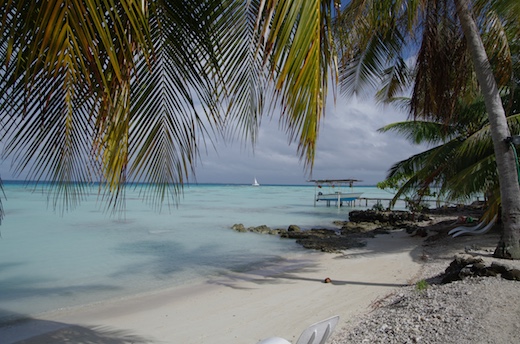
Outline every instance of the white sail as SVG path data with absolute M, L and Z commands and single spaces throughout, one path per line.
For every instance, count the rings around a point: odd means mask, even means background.
M 260 186 L 260 185 L 257 180 L 258 179 L 254 178 L 254 182 L 253 182 L 252 186 Z

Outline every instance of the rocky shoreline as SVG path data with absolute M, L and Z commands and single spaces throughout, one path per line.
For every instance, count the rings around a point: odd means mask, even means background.
M 367 239 L 376 235 L 404 229 L 411 235 L 418 235 L 425 238 L 422 244 L 422 254 L 419 259 L 422 264 L 422 272 L 411 281 L 409 286 L 398 288 L 384 298 L 374 301 L 367 313 L 337 328 L 328 342 L 333 344 L 354 343 L 426 343 L 430 344 L 453 343 L 513 343 L 518 341 L 520 330 L 520 261 L 507 261 L 494 258 L 493 253 L 500 236 L 500 225 L 483 235 L 452 238 L 448 234 L 449 230 L 460 225 L 460 218 L 478 218 L 483 214 L 480 207 L 435 209 L 418 215 L 405 212 L 379 212 L 371 210 L 349 213 L 349 221 L 335 223 L 336 229 L 314 229 L 302 231 L 296 226 L 272 231 L 265 228 L 233 228 L 240 231 L 272 234 L 294 239 L 304 247 L 329 252 L 338 253 L 349 248 L 365 246 Z
M 374 301 L 370 311 L 336 330 L 329 342 L 333 344 L 348 343 L 425 343 L 429 344 L 458 343 L 464 344 L 477 343 L 502 344 L 518 342 L 520 330 L 520 261 L 513 261 L 494 258 L 493 253 L 500 237 L 500 225 L 484 235 L 452 238 L 447 234 L 457 223 L 460 216 L 472 216 L 478 219 L 479 213 L 470 208 L 443 212 L 439 211 L 427 214 L 433 219 L 424 225 L 427 235 L 422 245 L 423 253 L 420 258 L 423 264 L 422 273 L 407 287 L 397 288 L 394 292 L 379 300 Z
M 332 224 L 335 228 L 313 228 L 309 230 L 302 230 L 298 225 L 291 225 L 286 229 L 278 228 L 274 229 L 264 225 L 252 227 L 246 227 L 242 224 L 235 224 L 230 228 L 238 232 L 248 232 L 260 234 L 277 235 L 282 238 L 293 239 L 299 244 L 308 249 L 312 249 L 330 253 L 339 253 L 347 249 L 363 247 L 366 245 L 366 240 L 380 234 L 388 234 L 395 230 L 400 230 L 405 229 L 412 235 L 426 236 L 425 227 L 432 219 L 428 214 L 422 213 L 417 214 L 404 211 L 386 211 L 367 210 L 363 211 L 353 211 L 349 213 L 349 221 L 336 221 Z
M 232 229 L 239 232 L 251 232 L 261 234 L 278 235 L 282 238 L 295 239 L 297 243 L 308 249 L 313 249 L 331 253 L 340 253 L 351 248 L 365 247 L 367 238 L 372 238 L 379 234 L 389 234 L 395 230 L 405 230 L 409 235 L 425 237 L 425 246 L 447 236 L 447 232 L 454 226 L 460 225 L 459 218 L 461 213 L 467 214 L 463 218 L 471 216 L 475 218 L 481 217 L 482 213 L 481 207 L 468 206 L 463 208 L 457 207 L 436 209 L 429 213 L 413 213 L 406 211 L 381 211 L 373 210 L 353 211 L 349 213 L 349 221 L 337 221 L 333 223 L 338 229 L 314 228 L 307 230 L 302 230 L 296 225 L 291 225 L 286 229 L 272 229 L 265 225 L 247 228 L 242 224 L 233 224 Z M 440 280 L 434 282 L 443 284 L 461 280 L 471 277 L 502 277 L 509 280 L 520 280 L 520 270 L 499 261 L 495 261 L 486 266 L 484 259 L 467 254 L 465 255 L 457 254 L 443 273 L 436 277 Z M 427 259 L 428 255 L 424 254 L 422 258 Z M 472 248 L 465 247 L 466 252 Z
M 404 287 L 382 300 L 375 302 L 371 311 L 342 328 L 336 330 L 329 343 L 333 344 L 356 343 L 419 343 L 438 344 L 451 343 L 464 344 L 485 343 L 510 344 L 518 341 L 520 315 L 518 308 L 520 300 L 519 283 L 494 277 L 479 277 L 442 285 L 432 285 L 424 290 L 418 290 L 416 286 Z

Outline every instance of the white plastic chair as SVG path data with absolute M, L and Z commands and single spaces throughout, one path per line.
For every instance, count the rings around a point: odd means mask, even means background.
M 478 235 L 487 233 L 494 225 L 496 221 L 497 217 L 497 215 L 496 214 L 493 218 L 486 226 L 482 227 L 485 223 L 485 221 L 480 222 L 480 223 L 475 226 L 471 227 L 461 226 L 453 229 L 448 232 L 448 235 L 450 235 L 454 238 L 461 235 Z
M 339 316 L 334 316 L 311 325 L 306 329 L 302 333 L 299 338 L 296 344 L 324 344 L 329 337 L 333 331 L 339 320 Z M 270 337 L 259 342 L 258 344 L 291 344 L 290 342 L 282 338 L 278 337 Z

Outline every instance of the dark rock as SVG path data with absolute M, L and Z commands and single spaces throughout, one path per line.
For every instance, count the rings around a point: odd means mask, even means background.
M 297 243 L 301 245 L 305 248 L 318 250 L 325 252 L 336 253 L 354 247 L 362 247 L 367 244 L 360 238 L 355 238 L 343 236 L 335 230 L 322 228 L 322 229 L 303 230 L 299 232 L 293 231 L 292 232 L 286 231 L 281 232 L 280 235 L 283 238 L 295 239 Z
M 289 232 L 300 232 L 301 230 L 299 226 L 295 225 L 290 225 L 287 230 Z
M 366 246 L 366 242 L 357 239 L 342 237 L 327 237 L 315 238 L 310 237 L 296 240 L 297 243 L 301 245 L 305 248 L 310 249 L 319 250 L 323 252 L 333 253 L 337 253 L 347 249 L 363 247 Z
M 406 232 L 412 236 L 428 237 L 428 233 L 427 228 L 414 225 L 407 225 L 409 226 L 405 226 Z
M 350 234 L 363 233 L 374 230 L 380 226 L 376 224 L 368 222 L 345 222 L 342 227 L 341 229 L 341 233 L 344 234 Z
M 467 266 L 482 263 L 484 262 L 481 258 L 477 258 L 467 255 L 458 255 L 450 264 L 444 273 L 441 283 L 444 284 L 463 279 L 465 277 L 474 275 L 474 271 L 473 271 L 471 266 L 467 268 Z
M 443 284 L 452 282 L 457 280 L 461 280 L 468 277 L 478 276 L 487 277 L 492 277 L 500 275 L 505 279 L 512 280 L 520 280 L 520 270 L 508 268 L 506 265 L 494 262 L 488 267 L 484 263 L 482 259 L 466 255 L 458 256 L 451 262 L 449 267 L 446 269 L 441 282 Z
M 509 268 L 509 267 L 503 264 L 496 262 L 492 262 L 490 268 L 495 271 L 499 274 L 503 274 L 512 269 Z
M 271 228 L 265 225 L 259 225 L 261 226 L 254 227 L 250 227 L 249 230 L 251 232 L 262 234 L 268 234 L 272 231 Z
M 369 237 L 375 237 L 375 235 L 384 234 L 390 234 L 391 232 L 394 228 L 389 227 L 391 228 L 385 227 L 387 228 L 379 227 L 381 228 L 377 228 L 370 232 L 366 233 L 366 234 L 371 236 Z
M 318 238 L 337 237 L 336 231 L 328 229 L 310 229 L 312 230 L 300 231 L 287 231 L 284 233 L 282 233 L 283 237 L 293 239 L 299 239 Z
M 415 222 L 420 221 L 425 221 L 430 219 L 427 215 L 420 213 L 413 213 L 406 211 L 387 211 L 365 210 L 361 210 L 359 211 L 351 211 L 349 214 L 349 221 L 354 222 L 370 222 L 374 223 L 378 221 L 382 223 L 398 224 L 409 221 Z
M 470 268 L 472 267 L 463 267 L 459 272 L 459 278 L 462 279 L 465 277 L 472 276 L 474 275 L 474 271 Z
M 504 273 L 502 273 L 502 277 L 505 279 L 509 280 L 513 280 L 520 281 L 520 270 L 516 269 L 512 269 L 508 271 L 507 271 Z
M 351 221 L 336 221 L 335 225 L 341 225 L 341 229 L 337 230 L 322 228 L 316 228 L 309 230 L 303 230 L 296 225 L 291 225 L 286 229 L 271 229 L 266 226 L 251 227 L 246 229 L 242 224 L 234 225 L 233 229 L 237 231 L 244 232 L 248 231 L 261 234 L 265 234 L 278 235 L 282 238 L 294 239 L 299 244 L 306 248 L 319 250 L 326 252 L 339 252 L 356 247 L 362 247 L 366 245 L 366 238 L 372 238 L 380 234 L 389 234 L 392 230 L 410 227 L 418 235 L 424 236 L 427 234 L 418 230 L 421 228 L 410 221 L 428 219 L 423 215 L 415 214 L 405 211 L 381 211 L 367 210 L 365 211 L 354 211 L 349 214 Z
M 484 277 L 494 277 L 498 276 L 498 273 L 495 271 L 491 269 L 486 267 L 481 270 L 480 270 L 478 275 Z
M 482 262 L 478 263 L 474 263 L 473 266 L 475 270 L 476 268 L 476 271 L 486 269 L 486 265 Z
M 280 233 L 280 229 L 272 229 L 265 225 L 254 227 L 244 228 L 246 227 L 242 224 L 235 224 L 230 228 L 238 232 L 251 232 L 260 234 L 279 235 Z
M 235 224 L 230 228 L 238 232 L 247 232 L 247 231 L 244 225 L 242 224 Z

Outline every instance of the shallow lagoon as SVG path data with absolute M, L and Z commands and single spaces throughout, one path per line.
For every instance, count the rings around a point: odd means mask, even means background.
M 77 209 L 60 215 L 50 210 L 47 200 L 47 190 L 28 188 L 19 183 L 5 182 L 4 189 L 7 200 L 3 200 L 5 217 L 0 228 L 0 321 L 25 316 L 33 316 L 42 312 L 183 285 L 206 279 L 228 270 L 241 271 L 257 269 L 304 250 L 292 241 L 272 236 L 233 232 L 230 228 L 234 223 L 242 223 L 246 226 L 267 225 L 274 228 L 284 228 L 293 223 L 305 228 L 332 226 L 333 221 L 346 219 L 351 208 L 327 207 L 323 204 L 314 205 L 314 186 L 267 186 L 253 187 L 249 185 L 194 185 L 186 187 L 179 207 L 157 212 L 139 198 L 139 190 L 129 189 L 126 195 L 126 211 L 123 217 L 110 215 L 99 202 L 95 188 Z M 392 195 L 373 187 L 357 187 L 356 191 L 364 192 L 363 197 L 388 198 Z

